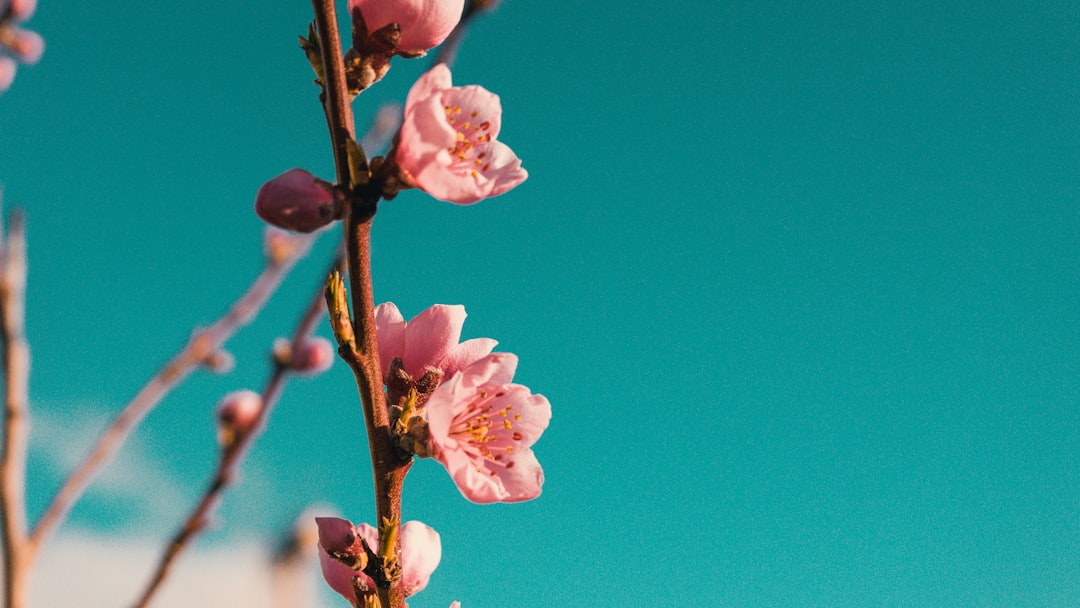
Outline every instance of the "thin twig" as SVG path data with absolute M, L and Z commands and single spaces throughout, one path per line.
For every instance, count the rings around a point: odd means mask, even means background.
M 237 441 L 223 447 L 218 466 L 210 483 L 200 500 L 166 549 L 151 580 L 135 605 L 136 608 L 145 608 L 171 570 L 172 563 L 190 543 L 192 539 L 208 525 L 225 489 L 232 484 L 238 474 L 239 468 L 255 439 L 260 436 L 290 374 L 288 365 L 275 359 L 273 371 L 262 392 L 263 405 L 252 429 L 242 434 Z M 322 318 L 325 311 L 321 282 L 319 288 L 305 310 L 293 333 L 291 341 L 292 352 L 298 352 Z M 344 253 L 340 246 L 330 267 L 331 271 L 340 266 Z
M 487 12 L 491 9 L 480 8 L 481 4 L 487 6 L 491 2 L 478 3 L 472 0 L 466 7 L 458 24 L 440 47 L 431 65 L 445 63 L 448 67 L 452 67 L 470 23 L 480 12 Z
M 20 608 L 27 604 L 27 576 L 33 552 L 28 544 L 25 496 L 25 481 L 28 428 L 28 384 L 30 364 L 29 346 L 24 333 L 25 291 L 26 278 L 25 227 L 22 214 L 16 211 L 11 218 L 8 238 L 2 249 L 0 263 L 0 340 L 3 344 L 3 364 L 5 384 L 4 401 L 5 412 L 3 453 L 0 457 L 0 513 L 2 517 L 5 591 L 5 607 Z
M 266 267 L 245 294 L 237 300 L 226 314 L 209 328 L 198 332 L 184 348 L 153 378 L 142 388 L 105 431 L 89 454 L 66 480 L 36 525 L 30 540 L 32 551 L 36 551 L 61 522 L 91 482 L 111 460 L 135 427 L 170 391 L 217 352 L 224 343 L 259 312 L 297 261 L 306 255 L 315 234 L 295 238 L 304 239 L 294 251 L 280 259 L 269 256 Z

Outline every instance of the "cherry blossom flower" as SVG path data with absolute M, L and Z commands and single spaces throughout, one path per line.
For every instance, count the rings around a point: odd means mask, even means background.
M 405 181 L 422 189 L 435 198 L 458 204 L 469 204 L 507 192 L 525 180 L 528 174 L 518 158 L 508 146 L 496 140 L 501 126 L 501 104 L 498 96 L 478 86 L 452 87 L 451 70 L 444 64 L 439 64 L 419 78 L 409 92 L 395 157 Z
M 387 373 L 394 358 L 400 358 L 406 372 L 415 379 L 421 378 L 429 367 L 441 370 L 445 379 L 491 352 L 498 342 L 489 338 L 478 338 L 459 343 L 463 324 L 467 316 L 464 306 L 435 304 L 406 323 L 396 305 L 388 302 L 377 306 L 375 310 L 376 331 L 383 374 Z
M 401 31 L 397 49 L 410 53 L 421 53 L 442 43 L 454 29 L 460 20 L 464 6 L 464 0 L 349 0 L 348 6 L 350 13 L 357 8 L 361 11 L 368 34 L 372 33 L 392 23 L 397 23 Z
M 507 353 L 493 353 L 474 363 L 435 390 L 427 404 L 427 416 L 430 439 L 429 452 L 446 467 L 462 494 L 471 501 L 481 503 L 526 501 L 539 496 L 544 479 L 541 466 L 530 448 L 547 427 L 551 417 L 551 406 L 543 395 L 531 394 L 527 387 L 511 383 L 518 361 L 515 355 Z
M 349 521 L 339 518 L 316 518 L 319 531 L 320 564 L 324 578 L 329 586 L 357 607 L 361 598 L 356 597 L 355 589 L 359 589 L 362 595 L 376 595 L 374 583 L 367 575 L 332 557 L 332 553 L 342 556 L 348 562 L 360 552 L 362 546 L 357 539 L 363 539 L 371 550 L 377 553 L 379 548 L 379 537 L 377 529 L 365 523 L 354 527 Z M 406 597 L 421 591 L 428 583 L 432 574 L 441 560 L 441 543 L 439 535 L 435 530 L 418 521 L 409 521 L 402 525 L 399 534 L 402 575 L 400 583 Z
M 339 216 L 340 210 L 340 202 L 324 184 L 310 173 L 302 169 L 293 168 L 266 182 L 258 191 L 255 203 L 255 212 L 266 222 L 277 227 L 300 232 L 312 232 L 327 225 Z

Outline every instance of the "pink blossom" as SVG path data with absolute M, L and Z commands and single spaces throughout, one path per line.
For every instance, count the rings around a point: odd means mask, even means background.
M 340 202 L 328 188 L 310 173 L 302 169 L 294 168 L 266 182 L 258 191 L 255 203 L 255 212 L 266 222 L 277 227 L 300 232 L 311 232 L 327 225 L 339 216 Z
M 387 373 L 394 358 L 400 358 L 406 372 L 415 379 L 420 378 L 429 367 L 441 370 L 445 379 L 491 352 L 498 342 L 489 338 L 472 339 L 459 343 L 463 324 L 467 316 L 464 306 L 435 304 L 406 323 L 396 305 L 388 302 L 377 306 L 375 310 L 376 331 L 383 374 Z
M 364 573 L 353 569 L 329 555 L 330 551 L 345 556 L 346 561 L 360 551 L 357 539 L 363 539 L 371 550 L 377 553 L 379 548 L 379 538 L 377 529 L 365 523 L 355 527 L 346 520 L 338 518 L 316 518 L 319 531 L 320 563 L 324 578 L 330 587 L 355 605 L 359 599 L 355 597 L 353 579 L 358 579 L 360 590 L 367 589 L 371 595 L 375 594 L 374 582 Z M 428 583 L 432 574 L 441 560 L 441 543 L 439 535 L 435 530 L 418 521 L 410 521 L 402 525 L 399 533 L 400 555 L 402 578 L 400 583 L 407 597 L 421 591 Z
M 357 7 L 363 16 L 367 31 L 370 34 L 392 23 L 397 23 L 400 29 L 398 49 L 405 52 L 416 53 L 425 51 L 441 44 L 449 35 L 460 21 L 464 5 L 464 0 L 349 0 L 348 6 L 350 13 Z
M 429 450 L 448 470 L 459 489 L 466 498 L 476 503 L 515 502 L 533 499 L 540 494 L 544 478 L 541 466 L 530 448 L 547 427 L 551 417 L 550 403 L 541 395 L 531 394 L 527 387 L 511 383 L 517 364 L 517 356 L 507 353 L 493 353 L 474 363 L 435 390 L 427 404 L 427 417 L 431 443 Z
M 468 204 L 505 193 L 524 181 L 528 175 L 521 162 L 509 147 L 496 140 L 501 126 L 501 104 L 498 96 L 478 86 L 453 87 L 449 67 L 440 63 L 418 79 L 409 92 L 395 158 L 406 180 L 436 198 L 458 204 Z

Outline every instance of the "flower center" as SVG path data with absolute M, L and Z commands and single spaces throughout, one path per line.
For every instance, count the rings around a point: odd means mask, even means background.
M 461 106 L 444 106 L 447 122 L 457 131 L 455 145 L 448 149 L 451 155 L 469 166 L 470 174 L 475 178 L 481 172 L 485 172 L 490 168 L 490 164 L 485 158 L 487 154 L 487 145 L 493 140 L 489 131 L 491 124 L 486 120 L 477 123 L 479 113 L 475 111 L 464 117 Z
M 505 392 L 490 393 L 479 389 L 476 399 L 456 419 L 451 432 L 459 441 L 467 446 L 466 451 L 475 465 L 478 472 L 484 472 L 486 467 L 496 465 L 511 469 L 515 463 L 512 459 L 516 444 L 523 440 L 523 434 L 515 429 L 515 423 L 521 419 L 521 412 L 514 412 L 514 405 L 496 406 L 495 401 L 505 396 Z M 489 475 L 497 475 L 496 471 L 488 468 Z

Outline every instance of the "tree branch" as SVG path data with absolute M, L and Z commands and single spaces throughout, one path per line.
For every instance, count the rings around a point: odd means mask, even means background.
M 12 214 L 7 242 L 3 244 L 0 262 L 0 340 L 3 344 L 3 364 L 5 384 L 4 399 L 4 439 L 3 452 L 0 458 L 0 517 L 2 517 L 5 592 L 5 607 L 20 608 L 26 605 L 27 581 L 29 566 L 32 559 L 32 547 L 28 544 L 25 496 L 25 481 L 28 428 L 28 384 L 30 364 L 30 354 L 24 331 L 26 268 L 25 243 L 25 228 L 22 214 L 18 212 Z
M 33 551 L 37 550 L 43 542 L 59 525 L 92 481 L 112 459 L 139 422 L 174 388 L 196 369 L 205 364 L 207 358 L 215 354 L 226 341 L 258 313 L 297 261 L 306 254 L 316 235 L 306 235 L 295 238 L 302 239 L 296 248 L 283 257 L 269 256 L 266 266 L 249 289 L 226 314 L 209 328 L 196 333 L 187 345 L 153 378 L 143 387 L 103 433 L 92 450 L 82 462 L 68 477 L 35 527 L 30 542 Z

